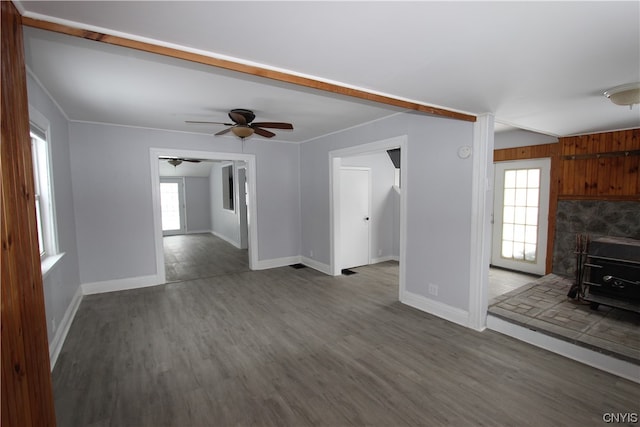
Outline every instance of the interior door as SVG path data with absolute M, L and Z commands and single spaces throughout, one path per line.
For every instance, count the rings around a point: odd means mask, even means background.
M 370 194 L 371 190 L 370 179 L 370 169 L 364 168 L 354 168 L 342 167 L 340 171 L 340 204 L 341 250 L 341 269 L 370 264 Z
M 185 219 L 186 215 L 184 197 L 184 178 L 160 178 L 161 207 L 161 212 L 163 236 L 185 234 Z
M 495 186 L 492 249 L 492 265 L 509 269 L 541 275 L 545 274 L 548 220 L 550 175 L 550 159 L 535 159 L 509 162 L 500 162 L 495 164 Z

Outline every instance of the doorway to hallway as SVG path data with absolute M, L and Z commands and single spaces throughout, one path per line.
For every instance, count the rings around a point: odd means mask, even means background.
M 208 268 L 228 260 L 230 269 L 237 271 L 256 268 L 258 264 L 258 246 L 256 200 L 256 160 L 253 154 L 207 152 L 190 150 L 151 148 L 150 154 L 153 212 L 153 221 L 155 241 L 156 274 L 158 283 L 165 283 L 168 279 L 172 281 L 190 279 L 197 275 L 207 275 L 216 274 Z M 213 162 L 212 170 L 221 170 L 226 166 L 228 171 L 233 171 L 233 186 L 227 178 L 229 191 L 233 188 L 234 205 L 224 205 L 224 195 L 231 197 L 229 192 L 225 193 L 223 184 L 212 178 L 198 187 L 209 186 L 210 204 L 201 197 L 190 198 L 188 190 L 185 198 L 187 204 L 202 206 L 209 204 L 212 212 L 197 216 L 196 221 L 190 214 L 186 220 L 185 234 L 170 237 L 182 237 L 169 242 L 169 236 L 163 237 L 160 160 L 169 158 L 196 159 L 195 164 Z M 240 266 L 230 258 L 219 254 L 219 249 L 225 247 L 240 250 L 245 260 Z M 201 244 L 205 244 L 212 253 L 213 262 L 209 262 L 207 268 L 198 262 L 198 253 L 203 252 Z M 209 235 L 209 242 L 198 241 L 194 248 L 188 250 L 190 233 Z M 171 254 L 165 257 L 165 240 L 179 255 Z M 244 199 L 247 211 L 239 209 L 240 199 Z M 214 224 L 214 216 L 217 210 L 221 211 L 219 218 Z M 248 231 L 241 233 L 239 229 L 242 222 Z M 217 268 L 216 272 L 227 272 L 226 269 Z M 172 269 L 166 264 L 179 264 Z M 207 246 L 213 243 L 216 248 Z M 195 212 L 202 212 L 199 207 Z M 182 271 L 177 274 L 176 269 Z M 235 231 L 231 232 L 230 227 Z

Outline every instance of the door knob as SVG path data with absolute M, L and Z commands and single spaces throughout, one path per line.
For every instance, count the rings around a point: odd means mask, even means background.
M 364 219 L 365 221 L 369 221 L 370 219 L 370 217 L 365 217 Z

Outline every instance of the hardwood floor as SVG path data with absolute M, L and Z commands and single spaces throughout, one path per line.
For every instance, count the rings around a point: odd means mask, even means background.
M 601 425 L 604 412 L 640 413 L 640 385 L 633 383 L 491 331 L 475 332 L 398 303 L 397 264 L 392 262 L 353 269 L 357 275 L 330 277 L 311 269 L 278 268 L 270 270 L 239 272 L 148 288 L 84 297 L 53 373 L 58 426 L 370 426 L 497 426 L 578 426 Z
M 521 287 L 534 281 L 540 277 L 535 275 L 513 271 L 491 266 L 489 270 L 489 278 L 488 299 L 490 302 L 501 295 L 505 294 Z
M 231 244 L 209 233 L 195 234 L 168 236 L 163 238 L 166 278 L 166 282 L 189 280 L 242 271 L 249 271 L 248 256 L 248 250 L 238 249 Z

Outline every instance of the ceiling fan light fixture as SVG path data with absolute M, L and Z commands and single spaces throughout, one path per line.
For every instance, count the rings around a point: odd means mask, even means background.
M 636 83 L 632 83 L 618 86 L 608 90 L 604 92 L 604 96 L 611 100 L 615 105 L 629 106 L 630 110 L 634 104 L 640 104 L 640 82 Z
M 235 135 L 241 138 L 245 138 L 250 136 L 254 134 L 254 129 L 246 125 L 238 125 L 234 127 L 231 130 Z
M 169 158 L 168 163 L 176 167 L 182 163 L 182 160 L 178 159 L 170 159 Z

